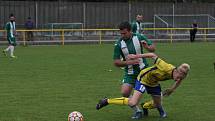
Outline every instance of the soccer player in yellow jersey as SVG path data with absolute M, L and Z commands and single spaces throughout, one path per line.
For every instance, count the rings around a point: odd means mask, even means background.
M 159 58 L 156 54 L 152 53 L 147 53 L 143 54 L 135 54 L 137 55 L 130 54 L 127 59 L 135 60 L 143 57 L 146 58 L 151 58 L 155 60 L 154 65 L 150 67 L 146 68 L 142 70 L 141 71 L 138 76 L 135 85 L 135 89 L 132 97 L 128 98 L 123 97 L 121 98 L 105 98 L 99 101 L 100 102 L 96 105 L 96 109 L 98 110 L 105 106 L 109 104 L 128 105 L 131 107 L 138 105 L 142 95 L 145 91 L 152 96 L 152 101 L 146 102 L 146 103 L 142 105 L 145 110 L 155 108 L 159 111 L 160 117 L 166 117 L 167 115 L 162 106 L 161 101 L 161 95 L 162 97 L 161 88 L 159 82 L 159 81 L 163 81 L 171 79 L 175 80 L 175 82 L 169 89 L 165 90 L 163 94 L 164 96 L 168 96 L 173 92 L 174 92 L 176 88 L 180 85 L 182 81 L 187 75 L 189 70 L 190 70 L 190 66 L 186 63 L 182 64 L 178 67 L 177 68 L 171 64 L 170 64 Z M 148 112 L 143 112 L 146 113 Z

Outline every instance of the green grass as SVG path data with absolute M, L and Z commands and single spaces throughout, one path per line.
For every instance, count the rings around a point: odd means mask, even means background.
M 95 106 L 98 100 L 105 96 L 112 97 L 120 97 L 120 82 L 123 72 L 124 71 L 113 66 L 112 59 L 113 45 L 109 44 L 102 45 L 81 45 L 59 46 L 41 46 L 17 47 L 15 53 L 18 57 L 17 59 L 13 59 L 0 55 L 0 121 L 66 121 L 68 113 L 76 110 L 81 112 L 84 116 L 85 121 L 131 121 L 130 117 L 132 113 L 131 109 L 126 106 L 121 106 L 111 105 L 99 111 L 95 110 Z M 157 44 L 157 48 L 156 52 L 160 57 L 173 64 L 178 65 L 184 62 L 191 64 L 191 70 L 188 77 L 176 91 L 174 94 L 169 97 L 164 99 L 164 107 L 168 114 L 168 118 L 164 119 L 160 119 L 156 110 L 150 110 L 150 116 L 141 120 L 146 121 L 186 121 L 214 121 L 215 115 L 215 93 L 214 89 L 215 85 L 215 72 L 213 68 L 213 62 L 215 62 L 215 43 L 172 43 L 174 44 L 167 43 L 163 44 Z M 174 82 L 170 80 L 161 83 L 162 87 L 166 88 Z M 143 99 L 147 100 L 150 99 L 148 95 L 144 94 Z M 111 69 L 113 71 L 107 71 Z

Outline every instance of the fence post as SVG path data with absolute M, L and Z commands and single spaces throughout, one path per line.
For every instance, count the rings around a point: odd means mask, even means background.
M 173 41 L 173 36 L 172 29 L 170 29 L 170 38 L 171 44 Z
M 62 30 L 62 35 L 61 33 L 62 39 L 62 45 L 64 45 L 64 41 L 65 39 L 64 34 L 64 30 Z
M 102 30 L 100 30 L 99 37 L 99 44 L 101 44 L 102 36 Z
M 205 28 L 204 30 L 204 39 L 206 43 L 207 41 L 207 33 Z
M 21 32 L 23 33 L 23 45 L 26 46 L 26 42 L 25 31 Z

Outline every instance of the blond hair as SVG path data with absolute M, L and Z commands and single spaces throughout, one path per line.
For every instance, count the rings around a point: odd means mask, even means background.
M 181 64 L 178 68 L 179 71 L 183 73 L 184 77 L 184 79 L 187 75 L 190 69 L 190 65 L 186 63 L 182 63 L 184 64 Z

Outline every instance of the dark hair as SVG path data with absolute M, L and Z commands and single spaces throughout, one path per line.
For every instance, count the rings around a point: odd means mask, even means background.
M 12 12 L 9 16 L 9 18 L 12 17 L 14 17 L 14 14 Z
M 31 19 L 31 17 L 26 18 L 29 19 Z
M 125 21 L 125 22 L 120 23 L 118 27 L 120 30 L 127 29 L 129 32 L 131 29 L 131 24 L 129 22 Z

